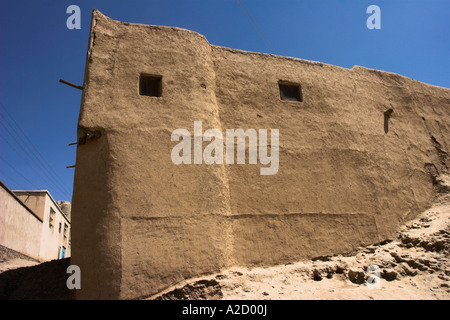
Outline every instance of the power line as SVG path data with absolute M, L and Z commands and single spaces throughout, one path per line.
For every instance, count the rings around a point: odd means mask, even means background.
M 56 181 L 55 177 L 59 177 L 51 171 L 52 169 L 45 168 L 44 160 L 41 154 L 42 162 L 33 150 L 28 146 L 15 129 L 13 125 L 9 122 L 7 118 L 3 118 L 10 127 L 15 134 L 15 136 L 11 131 L 4 123 L 0 123 L 7 131 L 10 136 L 29 158 L 33 164 L 35 164 L 47 178 L 46 180 L 32 165 L 31 168 L 39 177 L 54 187 L 59 190 L 64 197 L 70 197 L 70 193 L 63 183 Z M 4 105 L 0 103 L 0 105 L 16 125 L 21 131 L 24 137 L 28 140 L 30 145 L 38 152 L 38 151 L 14 119 L 9 113 Z M 25 163 L 27 162 L 17 149 L 12 146 L 6 138 L 2 137 L 13 150 L 15 152 L 20 156 Z M 20 139 L 22 143 L 17 140 L 16 137 Z M 49 166 L 47 163 L 47 167 Z
M 70 193 L 69 188 L 66 188 L 65 182 L 56 174 L 51 170 L 53 170 L 51 167 L 39 151 L 25 133 L 19 125 L 14 119 L 8 111 L 1 101 L 0 102 L 0 107 L 6 112 L 9 117 L 14 123 L 28 142 L 28 144 L 33 148 L 29 148 L 33 153 L 38 161 L 45 167 L 46 167 L 47 172 L 53 176 L 61 185 L 66 191 L 66 192 Z M 34 153 L 32 149 L 33 149 L 35 150 L 38 156 Z M 8 123 L 12 128 L 15 131 L 14 127 L 13 127 Z
M 246 4 L 241 4 L 239 0 L 236 0 L 236 1 L 249 20 L 268 48 L 272 53 L 275 53 L 275 51 L 271 44 L 264 34 L 263 32 L 259 27 L 259 26 L 253 18 L 248 10 L 245 5 Z
M 0 169 L 0 175 L 5 177 L 9 180 L 17 185 L 21 185 L 21 184 L 17 182 L 18 181 L 8 175 L 4 173 L 1 172 L 1 167 Z
M 61 191 L 64 193 L 68 191 L 63 190 L 62 186 L 58 184 L 51 178 L 43 167 L 33 159 L 33 155 L 25 148 L 27 147 L 25 144 L 21 144 L 11 132 L 5 125 L 5 124 L 0 122 L 0 126 L 1 124 L 7 131 L 10 136 L 29 158 L 32 162 L 34 162 L 41 171 L 47 178 L 47 182 L 51 182 L 48 184 L 52 184 L 55 188 L 56 187 Z M 3 138 L 8 144 L 10 147 L 14 149 L 17 154 L 19 152 L 4 138 Z M 20 138 L 22 142 L 23 143 L 23 140 L 18 136 L 19 140 Z M 26 161 L 22 156 L 22 158 L 26 163 Z M 33 165 L 32 168 L 34 168 Z
M 0 136 L 10 147 L 26 164 L 27 162 L 27 161 L 22 155 L 7 139 L 2 136 Z M 46 183 L 50 185 L 52 185 L 53 184 L 46 179 L 37 171 L 35 167 L 31 166 L 29 167 Z M 58 191 L 58 193 L 60 193 L 61 190 L 62 192 L 61 195 L 65 195 L 65 192 L 58 188 L 60 191 Z
M 51 167 L 39 151 L 20 126 L 15 120 L 1 101 L 0 102 L 0 106 L 14 123 L 15 125 L 20 131 L 24 137 L 28 142 L 29 145 L 35 150 L 39 157 L 36 156 L 36 157 L 39 161 L 39 158 L 42 159 L 43 165 L 46 165 L 48 170 L 58 179 L 61 181 L 59 181 L 64 187 L 64 183 L 58 175 L 54 174 L 51 170 L 53 170 Z M 12 125 L 8 123 L 14 131 L 15 131 L 14 127 Z
M 37 189 L 41 189 L 38 187 L 32 182 L 27 178 L 19 171 L 15 168 L 7 161 L 4 158 L 0 156 L 0 160 L 1 160 L 5 163 L 11 168 L 20 176 L 29 183 Z

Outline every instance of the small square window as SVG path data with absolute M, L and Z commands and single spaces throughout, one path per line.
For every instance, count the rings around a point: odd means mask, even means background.
M 293 83 L 282 81 L 279 82 L 280 98 L 281 100 L 298 101 L 302 102 L 302 95 L 301 88 L 300 84 Z
M 161 97 L 162 93 L 162 76 L 152 75 L 141 74 L 140 76 L 139 83 L 139 93 L 140 95 L 157 97 Z

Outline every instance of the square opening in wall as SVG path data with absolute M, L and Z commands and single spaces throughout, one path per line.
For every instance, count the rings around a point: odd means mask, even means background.
M 140 76 L 139 83 L 139 93 L 140 95 L 157 97 L 161 97 L 162 93 L 162 76 L 141 74 Z
M 280 96 L 281 100 L 298 101 L 302 102 L 302 95 L 301 88 L 300 84 L 293 83 L 282 81 L 280 81 L 279 84 Z

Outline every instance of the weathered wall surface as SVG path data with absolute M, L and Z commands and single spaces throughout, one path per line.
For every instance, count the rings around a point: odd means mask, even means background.
M 55 259 L 59 259 L 62 257 L 61 253 L 64 247 L 65 252 L 64 257 L 69 257 L 71 252 L 71 247 L 69 243 L 70 227 L 70 222 L 64 214 L 59 206 L 53 199 L 47 190 L 37 191 L 14 190 L 14 195 L 24 203 L 42 222 L 39 226 L 40 239 L 36 243 L 38 247 L 38 256 L 40 261 L 47 261 Z M 50 210 L 53 210 L 54 214 L 54 220 L 52 228 L 49 223 L 50 219 Z M 24 227 L 24 230 L 32 234 L 37 231 Z M 66 237 L 64 237 L 64 227 L 67 226 Z M 17 228 L 21 228 L 20 222 L 18 224 Z M 71 203 L 67 202 L 66 205 Z M 16 236 L 19 237 L 20 233 Z
M 63 247 L 65 248 L 65 253 L 64 257 L 70 257 L 70 249 L 68 236 L 70 232 L 70 224 L 66 217 L 62 214 L 61 210 L 53 200 L 48 196 L 46 196 L 44 205 L 41 209 L 44 213 L 44 222 L 42 228 L 40 255 L 42 260 L 50 260 L 62 258 L 61 252 Z M 54 225 L 51 229 L 49 223 L 51 208 L 55 212 Z M 64 225 L 68 226 L 66 239 L 64 237 Z
M 390 237 L 401 223 L 413 217 L 430 204 L 434 196 L 432 175 L 447 169 L 450 108 L 450 90 L 421 83 L 395 74 L 356 67 L 349 69 L 301 60 L 211 46 L 203 36 L 188 30 L 116 22 L 94 10 L 79 121 L 79 139 L 87 141 L 78 145 L 74 187 L 72 232 L 73 238 L 72 263 L 80 266 L 82 271 L 82 289 L 77 293 L 80 298 L 136 298 L 148 296 L 188 278 L 212 272 L 234 265 L 269 265 L 349 251 L 357 246 L 379 242 Z M 184 128 L 193 133 L 193 121 L 203 121 L 203 129 L 280 129 L 279 171 L 276 175 L 260 176 L 260 165 L 200 165 L 175 165 L 171 159 L 171 150 L 177 143 L 170 140 L 173 130 Z M 141 73 L 162 76 L 162 97 L 139 96 L 139 77 Z M 281 101 L 278 86 L 280 79 L 301 84 L 303 101 Z M 384 111 L 394 109 L 386 134 Z
M 3 183 L 0 183 L 0 245 L 14 250 L 37 260 L 40 260 L 40 242 L 42 227 L 42 220 L 27 207 L 23 205 Z
M 35 192 L 31 193 L 26 191 L 15 191 L 15 195 L 29 208 L 42 220 L 44 220 L 44 210 L 46 193 L 44 192 L 38 192 L 40 193 Z

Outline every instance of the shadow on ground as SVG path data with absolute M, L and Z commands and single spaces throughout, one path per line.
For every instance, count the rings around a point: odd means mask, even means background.
M 73 300 L 73 292 L 67 288 L 66 281 L 69 276 L 66 271 L 70 263 L 70 258 L 55 260 L 29 267 L 24 267 L 6 271 L 0 274 L 0 300 Z

